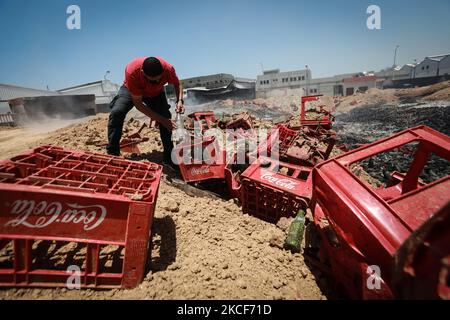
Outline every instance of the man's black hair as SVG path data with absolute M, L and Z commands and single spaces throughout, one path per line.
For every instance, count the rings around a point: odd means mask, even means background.
M 163 73 L 163 68 L 160 61 L 157 58 L 153 57 L 149 57 L 144 60 L 142 69 L 146 76 L 154 77 L 157 76 Z

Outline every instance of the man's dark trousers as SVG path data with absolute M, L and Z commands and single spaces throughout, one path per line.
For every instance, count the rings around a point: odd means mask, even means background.
M 130 92 L 125 86 L 122 86 L 117 94 L 110 103 L 111 112 L 109 117 L 108 128 L 108 138 L 109 142 L 107 149 L 108 154 L 117 155 L 121 154 L 119 144 L 121 139 L 124 121 L 127 114 L 134 106 Z M 170 106 L 167 102 L 167 99 L 164 91 L 156 97 L 143 97 L 143 101 L 146 106 L 163 117 L 171 120 Z M 160 134 L 164 150 L 164 162 L 170 162 L 173 145 L 171 138 L 172 132 L 163 126 L 159 124 Z

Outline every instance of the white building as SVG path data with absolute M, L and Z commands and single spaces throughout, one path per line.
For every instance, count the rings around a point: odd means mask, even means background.
M 320 94 L 332 96 L 339 96 L 344 94 L 343 79 L 355 76 L 355 73 L 347 74 L 341 74 L 330 77 L 318 78 L 312 78 L 312 74 L 310 69 L 285 72 L 280 72 L 279 69 L 275 69 L 266 71 L 257 77 L 256 86 L 256 96 L 264 98 L 275 96 L 300 95 L 313 95 Z
M 450 54 L 444 54 L 431 56 L 426 57 L 423 61 L 416 66 L 416 70 L 415 75 L 416 78 L 427 77 L 439 76 L 446 75 L 450 74 Z
M 311 80 L 311 71 L 308 69 L 294 71 L 282 72 L 278 69 L 268 70 L 263 72 L 263 75 L 258 75 L 256 81 L 256 93 L 257 97 L 281 96 L 286 95 L 289 93 L 302 95 L 304 88 L 308 87 Z

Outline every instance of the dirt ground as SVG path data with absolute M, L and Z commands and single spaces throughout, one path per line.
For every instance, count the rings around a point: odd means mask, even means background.
M 450 81 L 445 81 L 433 85 L 415 88 L 399 89 L 384 89 L 384 90 L 373 88 L 364 93 L 357 93 L 351 96 L 341 97 L 338 100 L 338 105 L 336 110 L 336 114 L 345 113 L 355 108 L 363 106 L 376 105 L 384 104 L 385 105 L 397 105 L 403 103 L 428 102 L 435 101 L 446 101 L 450 100 Z
M 244 214 L 234 200 L 227 201 L 208 197 L 194 197 L 168 183 L 165 173 L 161 181 L 153 225 L 153 242 L 150 265 L 151 269 L 140 286 L 131 290 L 116 289 L 112 290 L 25 289 L 0 289 L 0 299 L 326 299 L 334 296 L 326 279 L 317 269 L 308 267 L 302 254 L 289 252 L 281 249 L 290 221 L 281 221 L 277 226 Z M 28 136 L 29 131 L 22 129 L 5 129 L 0 131 L 0 157 L 4 159 L 35 146 L 53 144 L 76 150 L 103 152 L 106 139 L 107 115 L 99 115 L 94 118 L 51 132 L 46 132 Z M 142 155 L 128 155 L 127 158 L 139 161 L 162 161 L 162 148 L 158 130 L 154 128 L 145 128 L 142 134 L 151 138 L 148 142 L 140 144 Z M 141 123 L 133 118 L 126 120 L 124 134 L 131 134 L 140 127 Z

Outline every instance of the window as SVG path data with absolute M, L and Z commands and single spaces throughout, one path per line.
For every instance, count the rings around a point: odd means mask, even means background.
M 263 81 L 260 81 L 260 85 L 263 85 Z
M 300 77 L 303 78 L 300 80 L 305 80 L 305 76 Z
M 427 71 L 429 69 L 429 65 L 427 65 L 426 67 Z

